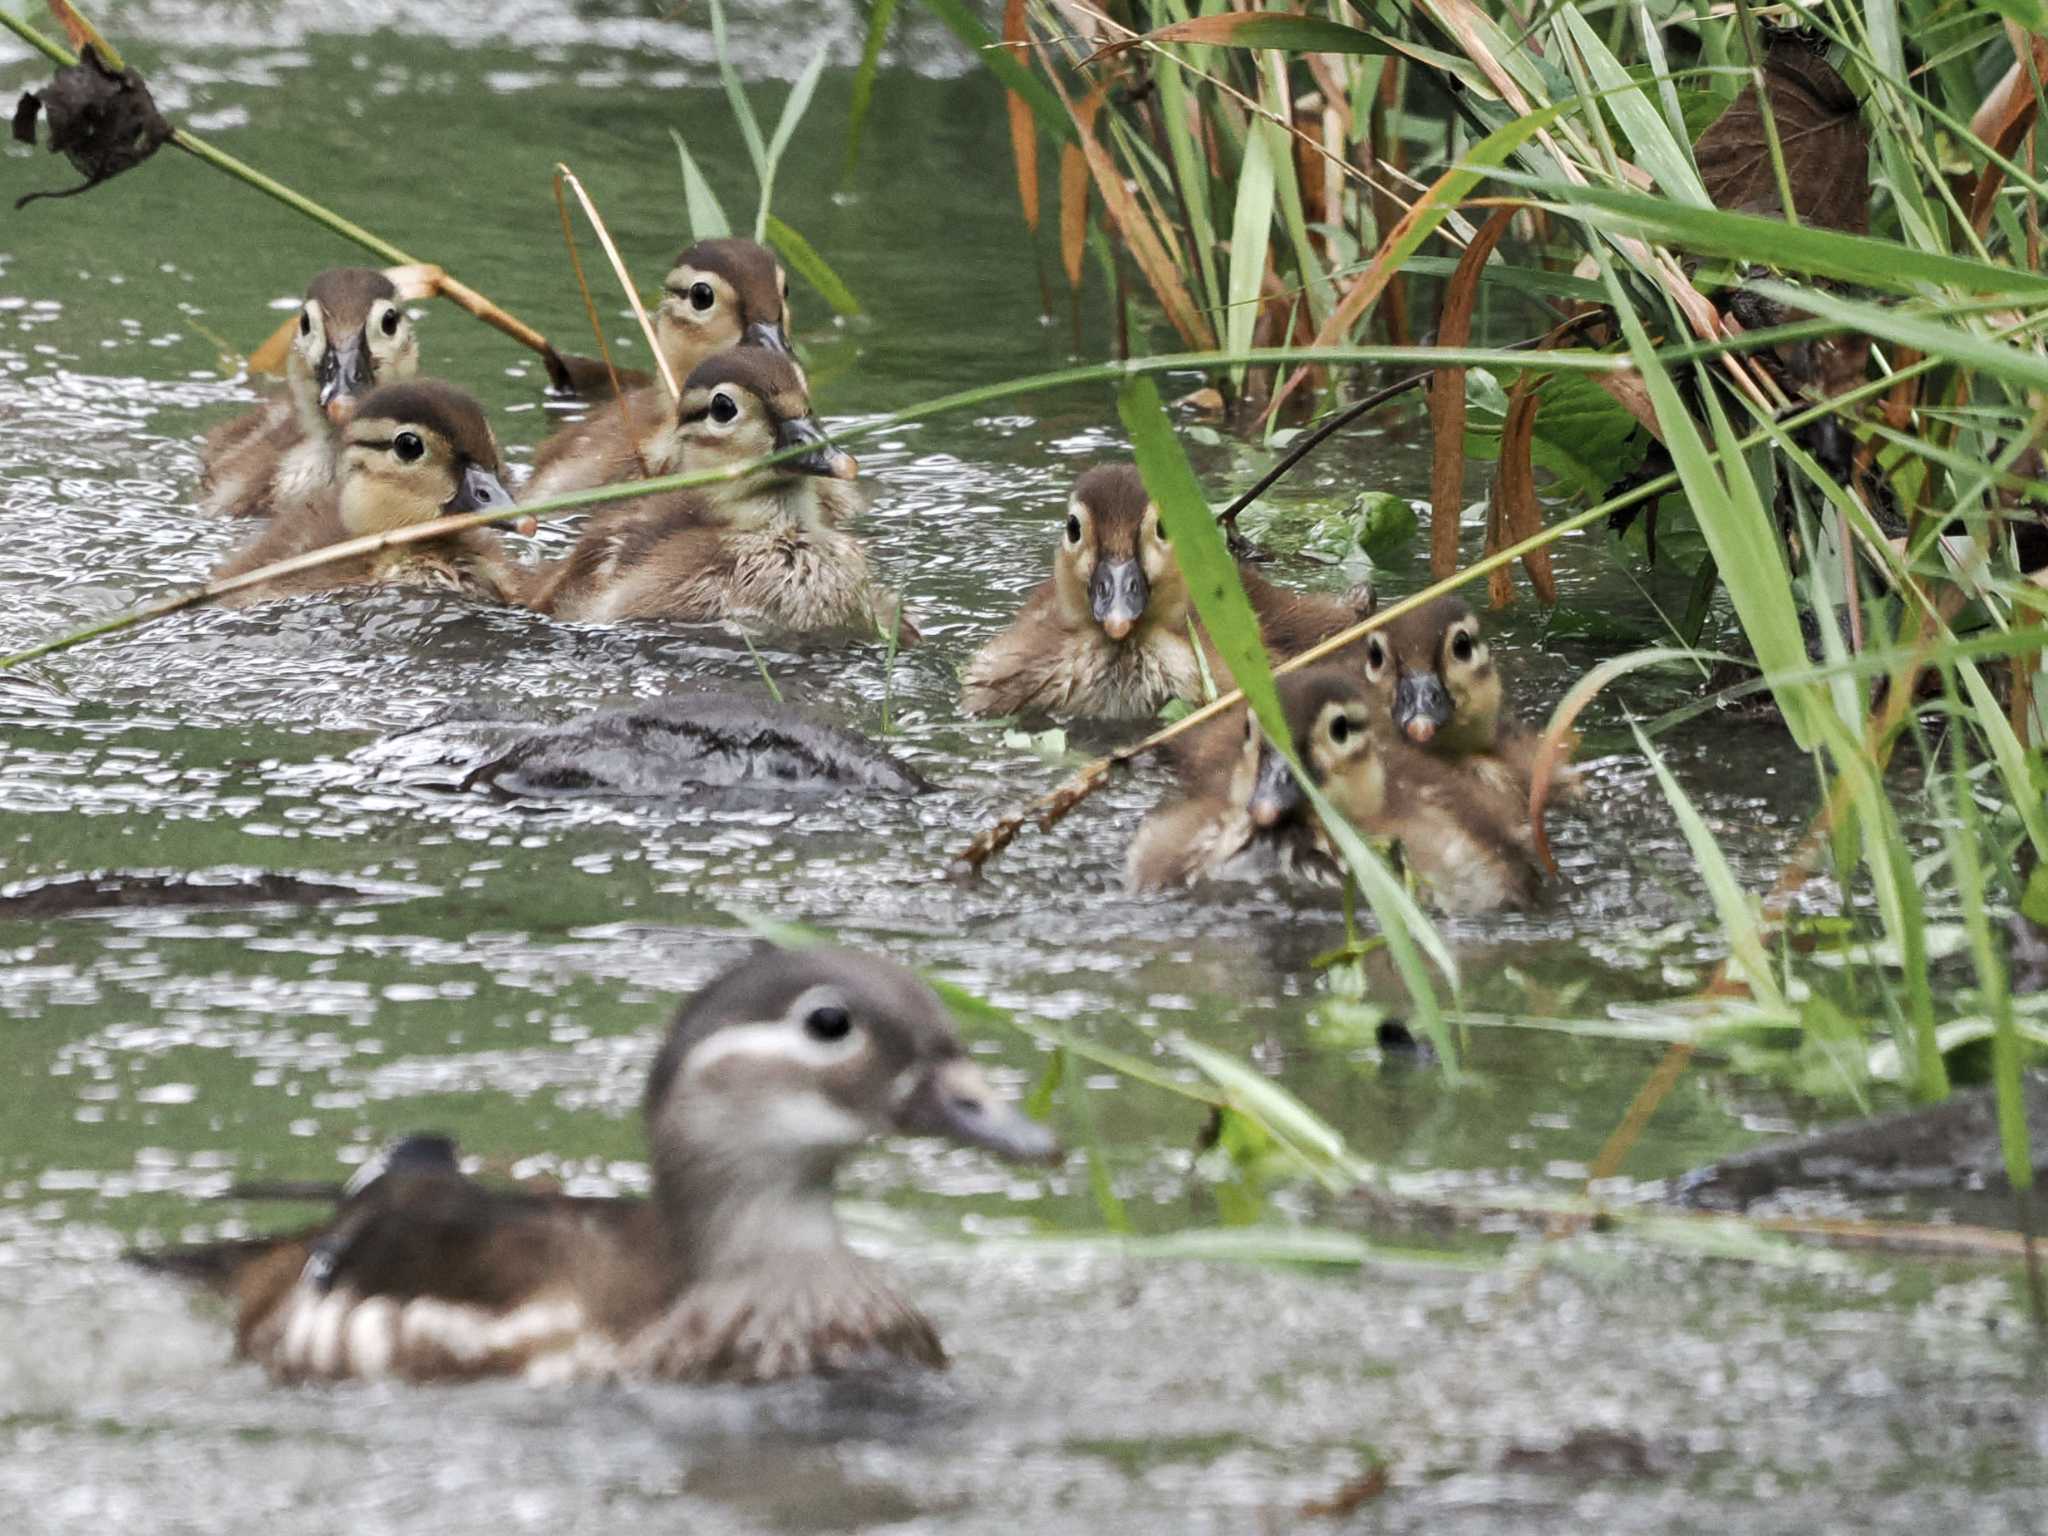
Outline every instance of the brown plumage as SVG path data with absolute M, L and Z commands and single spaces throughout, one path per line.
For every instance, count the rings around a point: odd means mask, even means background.
M 486 1187 L 459 1172 L 452 1145 L 439 1137 L 411 1137 L 339 1195 L 334 1217 L 296 1233 L 135 1255 L 144 1265 L 212 1286 L 237 1302 L 237 1348 L 281 1380 L 395 1377 L 412 1380 L 518 1374 L 539 1380 L 619 1374 L 744 1383 L 890 1363 L 940 1368 L 946 1357 L 931 1324 L 892 1288 L 883 1270 L 846 1249 L 832 1210 L 833 1176 L 841 1160 L 880 1134 L 939 1135 L 1021 1159 L 1054 1156 L 1051 1136 L 994 1097 L 929 988 L 901 966 L 843 950 L 761 950 L 716 978 L 680 1011 L 652 1068 L 644 1104 L 654 1174 L 651 1200 L 590 1199 Z
M 1358 832 L 1399 849 L 1402 858 L 1437 905 L 1454 914 L 1527 906 L 1534 898 L 1539 876 L 1531 849 L 1525 802 L 1490 776 L 1431 754 L 1393 735 L 1366 681 L 1348 664 L 1328 663 L 1284 674 L 1275 681 L 1297 756 L 1337 812 Z M 1130 851 L 1126 876 L 1133 889 L 1185 884 L 1219 876 L 1257 875 L 1271 869 L 1328 883 L 1341 877 L 1341 858 L 1285 762 L 1246 714 L 1237 715 L 1235 751 L 1211 750 L 1193 764 L 1184 797 L 1148 817 Z
M 1182 796 L 1159 808 L 1142 824 L 1126 859 L 1126 882 L 1133 891 L 1191 884 L 1214 878 L 1255 878 L 1272 872 L 1332 884 L 1341 870 L 1315 811 L 1286 762 L 1249 715 L 1238 716 L 1234 751 L 1210 754 Z M 1385 816 L 1385 774 L 1381 759 L 1383 735 L 1372 727 L 1370 699 L 1361 679 L 1349 668 L 1326 664 L 1287 673 L 1276 683 L 1297 758 L 1339 813 L 1360 826 Z
M 788 358 L 764 349 L 741 348 L 709 358 L 690 375 L 682 400 L 661 438 L 664 459 L 679 473 L 736 468 L 775 451 L 805 449 L 798 457 L 701 488 L 640 498 L 591 518 L 568 557 L 538 570 L 526 591 L 530 606 L 566 619 L 595 622 L 647 619 L 752 622 L 792 635 L 850 632 L 869 634 L 893 624 L 905 644 L 916 640 L 916 627 L 898 614 L 896 597 L 878 582 L 862 542 L 842 528 L 862 503 L 846 479 L 855 470 L 851 459 L 831 446 L 810 413 L 801 373 Z
M 664 281 L 664 296 L 653 317 L 656 342 L 678 382 L 686 380 L 704 360 L 742 345 L 790 356 L 786 274 L 771 252 L 750 239 L 722 238 L 699 241 L 681 251 Z M 536 454 L 534 472 L 522 494 L 529 501 L 591 487 L 675 472 L 658 438 L 673 414 L 664 386 L 658 381 L 633 389 L 548 438 Z
M 233 577 L 355 537 L 420 524 L 447 513 L 510 505 L 496 442 L 479 405 L 462 391 L 435 381 L 420 380 L 381 387 L 363 399 L 345 430 L 337 485 L 279 511 L 267 528 L 214 571 L 214 579 Z M 246 588 L 223 600 L 241 605 L 293 593 L 372 584 L 426 585 L 449 588 L 491 601 L 514 601 L 523 583 L 518 569 L 494 531 L 476 528 L 447 538 L 342 560 Z
M 1088 470 L 1075 484 L 1050 579 L 1031 593 L 1013 622 L 978 651 L 963 673 L 962 708 L 971 715 L 1039 714 L 1062 717 L 1148 718 L 1173 697 L 1199 703 L 1205 697 L 1204 672 L 1220 691 L 1230 688 L 1229 673 L 1197 622 L 1187 587 L 1135 465 L 1105 465 Z M 1287 591 L 1244 563 L 1239 571 L 1269 650 L 1289 656 L 1356 623 L 1370 611 L 1370 602 Z
M 218 515 L 259 517 L 319 493 L 333 483 L 343 423 L 360 397 L 379 384 L 408 380 L 418 371 L 418 343 L 392 281 L 374 269 L 350 267 L 321 272 L 308 286 L 286 363 L 286 391 L 209 433 L 202 451 L 201 506 Z

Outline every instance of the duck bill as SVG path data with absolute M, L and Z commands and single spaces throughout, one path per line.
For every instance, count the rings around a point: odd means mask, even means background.
M 338 426 L 346 424 L 352 416 L 358 399 L 370 389 L 372 383 L 368 356 L 363 335 L 359 334 L 330 346 L 321 358 L 315 373 L 318 403 L 331 422 Z
M 760 348 L 794 358 L 793 348 L 782 326 L 773 322 L 755 322 L 744 327 L 741 345 Z
M 465 467 L 455 495 L 441 507 L 444 513 L 454 514 L 492 510 L 513 505 L 513 497 L 494 473 L 478 465 L 470 464 Z
M 896 1128 L 904 1134 L 942 1136 L 966 1145 L 982 1148 L 1014 1161 L 1050 1162 L 1061 1156 L 1058 1144 L 1050 1131 L 998 1097 L 978 1066 L 966 1056 L 955 1056 L 935 1065 L 919 1079 L 897 1112 Z
M 1090 579 L 1091 610 L 1096 621 L 1111 640 L 1121 641 L 1129 635 L 1143 616 L 1149 597 L 1149 583 L 1139 562 L 1133 559 L 1098 562 Z
M 1254 826 L 1262 830 L 1269 830 L 1280 825 L 1296 813 L 1305 800 L 1301 788 L 1289 762 L 1269 744 L 1262 745 L 1252 793 L 1247 805 L 1247 813 Z
M 831 444 L 814 418 L 806 417 L 779 423 L 774 444 L 779 451 L 807 446 L 808 451 L 783 463 L 782 467 L 796 472 L 843 480 L 853 480 L 858 474 L 857 459 Z
M 1405 674 L 1397 685 L 1392 711 L 1394 725 L 1412 742 L 1426 746 L 1452 718 L 1453 702 L 1435 673 Z

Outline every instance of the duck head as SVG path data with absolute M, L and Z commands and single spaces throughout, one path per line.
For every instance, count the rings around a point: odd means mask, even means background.
M 417 380 L 376 388 L 361 401 L 344 431 L 340 468 L 340 502 L 343 525 L 353 535 L 381 532 L 431 520 L 442 515 L 511 506 L 513 499 L 502 483 L 502 460 L 483 409 L 467 393 L 439 381 Z
M 1372 700 L 1362 681 L 1348 668 L 1327 664 L 1284 674 L 1276 680 L 1295 755 L 1312 781 L 1346 820 L 1359 827 L 1381 815 L 1384 797 L 1384 766 L 1378 744 L 1371 730 Z M 1309 820 L 1313 812 L 1287 759 L 1267 737 L 1255 716 L 1246 711 L 1246 742 L 1232 783 L 1232 795 L 1259 833 L 1276 833 Z
M 749 347 L 722 352 L 701 363 L 688 375 L 672 421 L 648 443 L 648 461 L 658 474 L 737 468 L 772 453 L 803 450 L 762 469 L 761 476 L 784 480 L 812 475 L 851 481 L 859 470 L 854 457 L 832 445 L 812 412 L 804 378 L 793 359 L 773 351 Z M 746 494 L 757 485 L 758 477 L 749 476 L 711 490 L 711 494 Z
M 418 372 L 418 346 L 412 323 L 391 280 L 374 268 L 346 267 L 321 272 L 308 286 L 286 363 L 287 383 L 303 424 L 311 434 L 346 424 L 360 400 L 378 385 L 411 379 Z
M 655 339 L 679 379 L 687 376 L 708 357 L 738 346 L 756 347 L 792 357 L 787 273 L 769 249 L 744 237 L 700 240 L 680 252 L 663 282 L 664 295 L 654 314 Z
M 1441 755 L 1456 756 L 1491 750 L 1495 742 L 1503 694 L 1500 679 L 1481 633 L 1479 618 L 1462 598 L 1447 595 L 1402 616 L 1365 640 L 1365 677 L 1389 714 L 1396 733 Z
M 655 1194 L 678 1241 L 678 1267 L 697 1278 L 837 1245 L 831 1198 L 834 1173 L 847 1156 L 876 1139 L 897 1135 L 942 1137 L 1015 1160 L 1049 1161 L 1059 1154 L 1051 1133 L 999 1098 L 963 1047 L 938 996 L 912 972 L 887 960 L 835 948 L 788 950 L 764 946 L 705 986 L 679 1013 L 651 1071 L 644 1108 L 653 1159 Z
M 1151 502 L 1135 465 L 1107 465 L 1090 469 L 1075 483 L 1055 560 L 1055 582 L 1062 614 L 1070 630 L 1093 627 L 1113 642 L 1123 643 L 1136 632 L 1156 630 L 1184 631 L 1190 618 L 1190 598 L 1155 505 Z

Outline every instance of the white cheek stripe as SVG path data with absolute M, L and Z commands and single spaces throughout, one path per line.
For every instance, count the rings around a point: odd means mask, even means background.
M 821 1041 L 808 1034 L 796 1020 L 816 1007 L 837 1005 L 838 994 L 827 989 L 814 989 L 798 999 L 788 1020 L 730 1026 L 716 1031 L 692 1049 L 685 1061 L 685 1078 L 696 1080 L 724 1061 L 739 1059 L 793 1064 L 821 1071 L 847 1063 L 867 1051 L 867 1040 L 857 1027 L 837 1041 Z

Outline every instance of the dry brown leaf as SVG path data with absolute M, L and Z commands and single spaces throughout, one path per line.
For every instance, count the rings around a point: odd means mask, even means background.
M 1114 220 L 1125 245 L 1181 339 L 1192 350 L 1214 350 L 1216 343 L 1214 332 L 1184 286 L 1177 267 L 1152 222 L 1125 184 L 1122 174 L 1094 134 L 1093 123 L 1107 89 L 1107 82 L 1099 83 L 1077 108 L 1054 76 L 1054 82 L 1076 126 L 1082 155 L 1106 213 Z
M 1069 144 L 1062 147 L 1060 170 L 1061 251 L 1063 267 L 1071 289 L 1080 288 L 1087 222 L 1089 177 L 1086 162 L 1078 145 Z
M 1537 374 L 1523 372 L 1510 392 L 1502 440 L 1495 494 L 1502 510 L 1504 548 L 1531 538 L 1541 531 L 1542 515 L 1534 484 L 1533 455 L 1534 426 L 1541 403 Z M 1547 606 L 1556 606 L 1558 591 L 1548 548 L 1538 548 L 1523 556 L 1523 564 L 1539 600 Z
M 1818 48 L 1802 33 L 1783 30 L 1766 34 L 1764 81 L 1800 222 L 1857 234 L 1867 233 L 1871 191 L 1868 166 L 1868 138 L 1856 96 L 1826 59 L 1824 40 Z M 1702 133 L 1694 155 L 1706 190 L 1715 207 L 1727 211 L 1783 218 L 1780 190 L 1754 82 Z
M 1039 228 L 1041 212 L 1038 156 L 1035 123 L 1029 104 L 1017 92 L 1006 92 L 1006 102 L 1020 204 L 1029 229 L 1035 234 Z M 1026 20 L 1027 0 L 1007 0 L 1002 37 L 1021 56 L 1028 39 Z
M 1428 392 L 1433 438 L 1432 485 L 1431 568 L 1433 580 L 1443 580 L 1457 569 L 1459 522 L 1463 507 L 1466 403 L 1466 370 L 1460 367 L 1437 369 Z M 1466 249 L 1447 286 L 1438 334 L 1439 346 L 1460 349 L 1467 344 L 1481 279 L 1487 261 L 1512 222 L 1513 208 L 1497 208 Z

